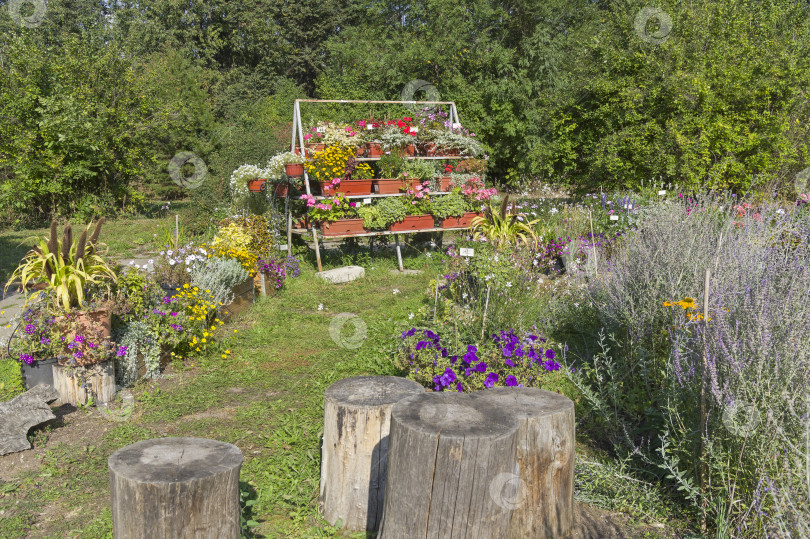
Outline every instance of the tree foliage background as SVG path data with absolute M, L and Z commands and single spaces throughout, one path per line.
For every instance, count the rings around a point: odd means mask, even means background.
M 149 198 L 179 197 L 188 194 L 170 181 L 166 165 L 177 151 L 193 151 L 207 162 L 210 178 L 203 191 L 215 200 L 226 196 L 229 173 L 242 162 L 261 163 L 288 144 L 293 99 L 303 97 L 374 99 L 398 99 L 404 85 L 415 78 L 432 82 L 444 99 L 457 101 L 462 122 L 479 136 L 490 149 L 492 179 L 514 188 L 538 179 L 595 189 L 599 186 L 632 188 L 655 177 L 691 188 L 764 189 L 788 194 L 795 189 L 795 174 L 809 165 L 807 92 L 810 75 L 810 7 L 805 0 L 709 0 L 689 3 L 582 0 L 467 0 L 382 1 L 378 0 L 256 0 L 247 4 L 220 0 L 38 0 L 27 2 L 0 0 L 0 222 L 20 225 L 40 221 L 54 214 L 94 215 L 115 212 Z M 661 28 L 661 17 L 637 24 L 644 7 L 656 7 L 671 18 L 671 28 Z M 44 7 L 44 18 L 29 29 L 10 16 L 36 17 L 35 6 Z M 304 118 L 335 117 L 336 110 L 309 105 Z

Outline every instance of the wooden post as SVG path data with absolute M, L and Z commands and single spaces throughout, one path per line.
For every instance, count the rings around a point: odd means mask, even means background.
M 399 239 L 399 234 L 395 234 L 395 238 L 396 250 L 398 262 L 399 271 L 404 273 L 404 267 L 403 265 L 401 251 Z
M 267 293 L 266 292 L 266 280 L 265 275 L 262 271 L 260 274 L 260 283 L 261 293 L 263 297 L 266 297 Z
M 437 275 L 437 276 L 434 295 L 434 302 L 433 319 L 435 323 L 437 316 L 438 293 L 439 287 L 439 275 Z
M 287 256 L 292 256 L 292 240 L 291 242 L 292 234 L 292 215 L 291 210 L 288 210 L 287 223 Z M 287 188 L 291 190 L 291 187 Z
M 518 474 L 503 485 L 503 491 L 498 493 L 501 503 L 513 508 L 509 532 L 502 537 L 513 538 L 556 538 L 569 537 L 574 526 L 575 415 L 573 402 L 565 396 L 537 388 L 500 387 L 475 392 L 470 396 L 490 403 L 498 409 L 509 410 L 520 422 L 517 453 Z
M 319 503 L 319 511 L 332 526 L 340 519 L 344 529 L 356 531 L 377 531 L 381 519 L 388 461 L 390 417 L 393 405 L 402 398 L 426 392 L 424 388 L 414 381 L 399 377 L 387 376 L 359 376 L 338 381 L 326 389 L 324 407 L 324 424 Z
M 118 539 L 177 538 L 239 538 L 241 533 L 239 490 L 239 475 L 243 457 L 237 446 L 217 441 L 199 438 L 162 438 L 137 442 L 116 451 L 108 460 L 114 537 Z
M 598 263 L 596 249 L 596 245 L 592 220 L 592 213 L 589 208 L 589 218 L 591 233 L 591 239 L 592 253 L 594 260 L 594 272 L 596 277 L 598 277 Z
M 175 249 L 179 248 L 179 214 L 176 214 L 176 218 L 175 239 Z
M 313 226 L 312 230 L 315 249 L 316 254 L 316 258 L 319 272 L 323 272 L 320 253 L 317 235 L 317 232 L 314 226 Z
M 700 414 L 701 449 L 700 468 L 701 510 L 701 531 L 707 532 L 707 499 L 705 493 L 707 480 L 706 447 L 707 434 L 706 429 L 708 374 L 709 369 L 708 364 L 707 350 L 706 327 L 708 320 L 708 306 L 709 300 L 711 271 L 708 267 L 705 271 L 703 307 L 703 321 L 704 325 L 703 338 L 702 366 L 701 381 Z
M 474 399 L 468 394 L 453 392 L 426 392 L 400 401 L 394 405 L 391 417 L 388 471 L 380 539 L 400 539 L 448 537 L 466 537 L 480 539 L 506 537 L 510 526 L 511 511 L 493 493 L 499 494 L 513 472 L 518 441 L 519 423 L 510 410 L 499 408 L 481 399 Z
M 487 286 L 487 293 L 486 297 L 485 306 L 482 317 L 482 324 L 481 337 L 483 340 L 485 333 L 485 329 L 486 319 L 490 294 L 491 289 L 489 283 Z

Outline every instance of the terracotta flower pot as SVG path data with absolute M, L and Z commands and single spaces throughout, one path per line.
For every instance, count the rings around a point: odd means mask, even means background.
M 263 192 L 266 188 L 266 179 L 256 179 L 252 180 L 249 180 L 247 184 L 249 191 L 254 192 Z
M 406 216 L 403 221 L 391 224 L 388 230 L 394 232 L 404 232 L 429 229 L 434 228 L 434 220 L 432 215 L 427 214 L 423 215 L 418 215 Z
M 372 179 L 366 180 L 343 180 L 337 187 L 331 187 L 331 182 L 319 182 L 321 187 L 321 191 L 324 196 L 332 196 L 341 193 L 348 195 L 366 195 L 371 194 Z
M 441 224 L 442 228 L 467 228 L 471 226 L 472 220 L 480 214 L 476 212 L 468 212 L 459 217 L 449 217 L 443 220 Z
M 414 156 L 416 152 L 415 146 L 414 144 L 410 144 L 406 146 L 406 155 L 409 156 Z
M 444 176 L 440 178 L 439 183 L 440 190 L 443 192 L 446 192 L 450 190 L 451 177 L 449 176 Z
M 382 156 L 382 148 L 380 144 L 375 142 L 365 143 L 365 153 L 366 157 L 377 158 Z
M 405 188 L 406 184 L 404 180 L 394 178 L 386 179 L 378 179 L 372 180 L 373 186 L 373 192 L 376 194 L 397 194 L 401 192 L 401 188 Z
M 420 144 L 420 153 L 425 156 L 434 156 L 436 152 L 436 144 L 433 142 L 425 142 Z
M 311 154 L 322 151 L 326 148 L 326 144 L 314 143 L 307 143 L 306 146 L 307 149 L 310 153 Z
M 321 227 L 324 236 L 336 236 L 358 234 L 362 234 L 368 231 L 363 227 L 364 219 L 343 219 L 331 222 L 324 222 Z
M 297 178 L 303 176 L 304 172 L 303 163 L 289 163 L 285 165 L 285 172 L 288 177 Z
M 275 187 L 274 192 L 275 196 L 279 198 L 284 198 L 287 196 L 288 190 L 288 185 L 286 184 L 277 184 Z

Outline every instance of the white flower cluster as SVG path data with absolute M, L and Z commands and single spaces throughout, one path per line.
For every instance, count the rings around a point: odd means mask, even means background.
M 247 181 L 265 177 L 265 170 L 256 165 L 244 164 L 237 168 L 232 174 L 230 178 L 230 184 L 231 192 L 234 198 L 242 198 L 248 196 L 249 192 L 247 188 Z
M 274 156 L 268 161 L 264 171 L 266 178 L 275 180 L 282 179 L 285 173 L 285 165 L 291 163 L 300 163 L 304 160 L 299 156 L 292 152 L 283 152 Z
M 207 252 L 203 249 L 198 247 L 194 248 L 191 243 L 176 250 L 169 249 L 164 251 L 160 251 L 160 255 L 164 257 L 170 266 L 182 264 L 186 266 L 186 271 L 190 273 L 195 263 L 207 261 Z

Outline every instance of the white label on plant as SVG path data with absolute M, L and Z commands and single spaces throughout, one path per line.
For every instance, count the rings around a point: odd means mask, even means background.
M 461 128 L 461 124 L 459 123 L 455 123 L 455 121 L 452 125 L 453 130 L 454 129 L 458 129 Z
M 619 220 L 619 216 L 617 215 L 611 215 L 610 218 L 611 221 L 617 221 Z
M 660 190 L 659 192 L 658 190 L 658 195 L 661 196 L 665 196 L 666 194 L 666 190 Z
M 474 249 L 472 248 L 460 248 L 460 255 L 463 257 L 473 257 L 474 255 Z
M 283 244 L 279 246 L 279 248 L 281 251 L 285 251 L 288 250 L 288 246 L 287 244 Z
M 367 123 L 366 127 L 368 131 L 369 130 L 373 130 L 374 128 L 372 124 L 371 123 Z
M 362 200 L 362 204 L 370 204 L 372 203 L 372 199 L 370 198 L 365 198 Z
M 325 132 L 326 128 L 322 126 L 320 126 L 316 128 L 316 132 L 322 133 Z
M 418 133 L 419 130 L 418 127 L 413 127 L 409 130 L 414 133 Z

